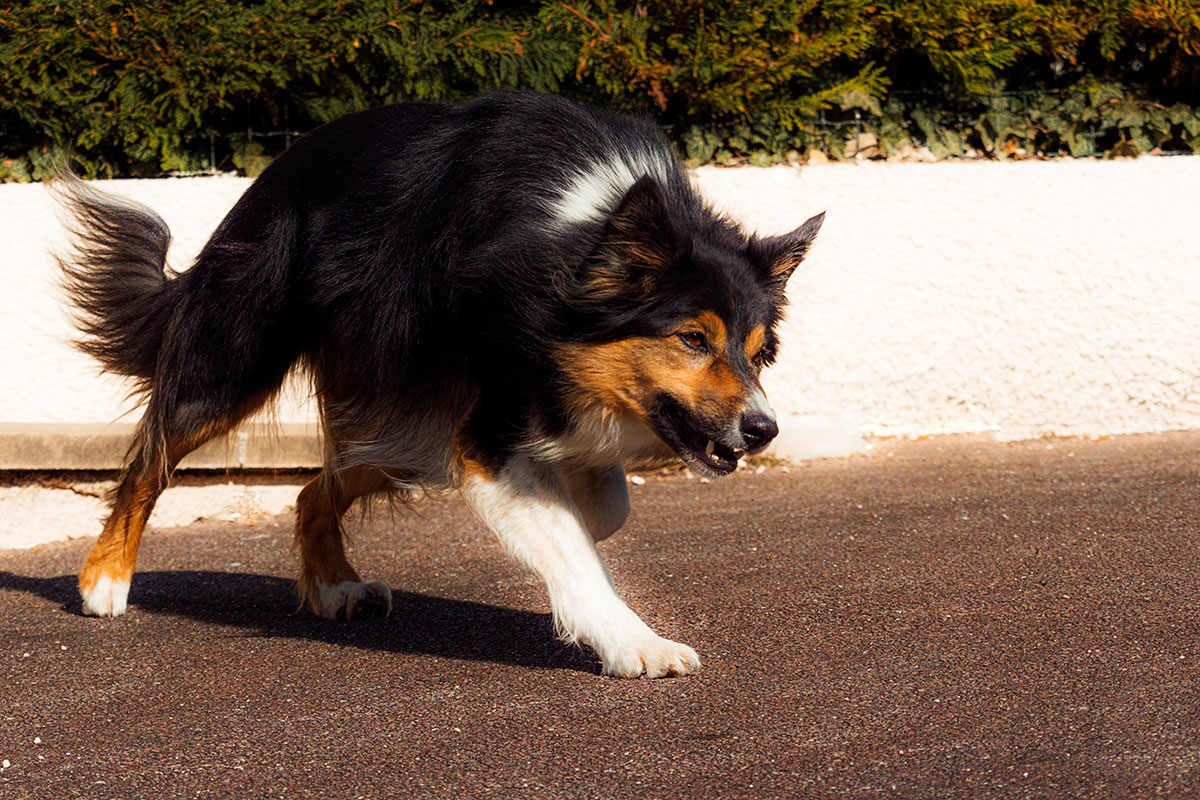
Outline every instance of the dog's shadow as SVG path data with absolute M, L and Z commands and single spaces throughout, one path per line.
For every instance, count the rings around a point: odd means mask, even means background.
M 393 613 L 388 619 L 347 622 L 319 619 L 306 610 L 298 610 L 293 580 L 266 575 L 207 571 L 160 571 L 135 574 L 129 598 L 130 612 L 178 616 L 204 623 L 239 628 L 256 637 L 300 639 L 386 652 L 431 655 L 454 659 L 486 661 L 517 666 L 599 673 L 600 663 L 587 651 L 563 643 L 555 637 L 550 615 L 467 601 L 440 598 L 393 589 Z M 49 578 L 26 577 L 0 570 L 0 589 L 13 589 L 43 597 L 71 613 L 82 614 L 75 575 Z

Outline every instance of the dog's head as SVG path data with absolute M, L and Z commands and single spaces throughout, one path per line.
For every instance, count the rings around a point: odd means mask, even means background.
M 803 259 L 823 222 L 823 214 L 813 217 L 789 234 L 768 238 L 749 237 L 708 211 L 670 202 L 655 180 L 643 177 L 625 195 L 608 220 L 602 241 L 579 275 L 577 299 L 590 316 L 587 328 L 600 332 L 596 339 L 569 345 L 563 350 L 563 366 L 580 402 L 596 403 L 639 417 L 688 464 L 703 474 L 722 475 L 735 471 L 740 455 L 762 451 L 778 433 L 777 423 L 760 384 L 760 372 L 776 359 L 775 325 L 780 318 L 786 281 Z

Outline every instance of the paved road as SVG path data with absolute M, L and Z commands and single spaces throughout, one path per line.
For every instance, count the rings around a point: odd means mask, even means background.
M 650 682 L 602 678 L 593 657 L 554 642 L 541 588 L 514 568 L 456 500 L 428 501 L 391 521 L 382 513 L 358 523 L 354 555 L 365 576 L 386 581 L 398 592 L 396 614 L 386 622 L 334 623 L 292 614 L 288 519 L 274 518 L 253 526 L 210 522 L 147 536 L 127 616 L 106 622 L 80 617 L 73 576 L 89 540 L 0 554 L 0 760 L 0 797 L 505 797 L 1194 797 L 1200 795 L 1200 492 L 1200 433 L 1090 441 L 1066 440 L 1005 445 L 965 439 L 877 443 L 870 455 L 733 476 L 707 485 L 675 475 L 635 486 L 631 525 L 601 547 L 626 598 L 660 631 L 696 646 L 706 666 L 695 678 Z

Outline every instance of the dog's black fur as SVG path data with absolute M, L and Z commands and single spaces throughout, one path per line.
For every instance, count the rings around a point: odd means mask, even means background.
M 675 340 L 679 325 L 706 310 L 721 318 L 730 342 L 742 343 L 755 326 L 766 332 L 755 354 L 731 347 L 721 369 L 742 387 L 757 386 L 757 371 L 774 357 L 784 283 L 813 240 L 820 217 L 786 236 L 758 240 L 711 210 L 698 197 L 669 145 L 653 125 L 541 95 L 501 92 L 457 105 L 406 104 L 353 114 L 304 136 L 261 174 L 220 225 L 191 268 L 177 275 L 165 271 L 168 228 L 154 212 L 97 194 L 78 181 L 67 181 L 80 247 L 63 265 L 85 338 L 81 346 L 114 372 L 134 377 L 149 401 L 132 453 L 129 472 L 167 474 L 186 451 L 232 427 L 272 396 L 293 368 L 309 372 L 322 409 L 331 476 L 361 465 L 383 470 L 393 490 L 455 483 L 455 459 L 469 450 L 472 460 L 494 474 L 519 450 L 569 434 L 591 399 L 562 355 L 628 339 Z M 703 471 L 730 472 L 740 451 L 757 449 L 774 435 L 774 422 L 742 441 L 661 386 L 641 410 L 643 420 L 672 452 Z M 716 443 L 716 455 L 699 455 L 706 437 Z
M 310 369 L 345 464 L 370 460 L 415 483 L 444 477 L 447 461 L 413 462 L 412 446 L 449 452 L 452 429 L 474 409 L 469 425 L 483 453 L 498 460 L 531 435 L 555 435 L 571 423 L 552 347 L 562 341 L 597 342 L 635 335 L 656 335 L 705 306 L 733 320 L 765 319 L 771 333 L 782 305 L 782 278 L 769 272 L 781 249 L 805 250 L 813 230 L 762 246 L 700 202 L 663 138 L 651 124 L 575 105 L 551 96 L 501 93 L 460 105 L 406 104 L 344 117 L 302 138 L 264 171 L 223 221 L 190 270 L 178 275 L 164 274 L 168 229 L 153 212 L 110 203 L 84 192 L 75 197 L 84 249 L 66 265 L 72 297 L 83 313 L 84 348 L 112 371 L 137 378 L 151 400 L 141 436 L 156 448 L 169 436 L 189 436 L 271 394 L 295 364 Z M 668 170 L 636 212 L 650 220 L 678 251 L 650 294 L 589 293 L 589 270 L 608 270 L 604 219 L 569 225 L 550 223 L 548 205 L 577 169 L 624 151 L 659 153 Z M 435 435 L 414 441 L 408 431 L 414 420 L 435 421 Z M 775 337 L 767 336 L 766 360 L 774 358 Z

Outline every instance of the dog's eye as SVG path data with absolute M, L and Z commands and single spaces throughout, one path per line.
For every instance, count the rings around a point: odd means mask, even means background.
M 707 340 L 703 334 L 699 332 L 692 331 L 678 334 L 679 338 L 689 347 L 693 349 L 704 351 L 708 350 Z
M 766 352 L 761 350 L 751 359 L 751 362 L 755 367 L 760 369 L 764 367 L 766 363 Z

